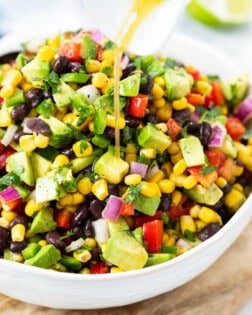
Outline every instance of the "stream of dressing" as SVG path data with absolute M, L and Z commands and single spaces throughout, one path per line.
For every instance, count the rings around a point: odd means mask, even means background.
M 120 67 L 122 52 L 127 49 L 130 43 L 135 31 L 141 22 L 159 5 L 166 0 L 133 0 L 132 6 L 127 15 L 125 20 L 122 24 L 119 30 L 116 40 L 117 45 L 114 64 L 114 113 L 116 122 L 115 133 L 115 153 L 116 157 L 120 158 L 120 138 L 119 119 L 120 115 L 119 92 Z M 148 34 L 145 35 L 148 36 Z

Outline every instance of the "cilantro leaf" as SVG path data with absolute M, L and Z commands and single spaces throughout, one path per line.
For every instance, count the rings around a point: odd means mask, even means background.
M 193 232 L 187 229 L 184 231 L 184 237 L 188 240 L 192 242 L 195 242 L 196 241 L 195 236 Z
M 59 76 L 56 72 L 52 71 L 51 71 L 48 77 L 44 79 L 45 89 L 52 88 L 53 93 L 57 92 L 58 84 L 59 86 L 60 82 Z
M 140 193 L 141 189 L 141 184 L 141 183 L 134 186 L 132 185 L 128 187 L 130 188 L 128 188 L 125 200 L 126 203 L 131 203 L 137 198 Z
M 5 175 L 1 178 L 0 179 L 0 190 L 2 190 L 7 187 L 11 185 L 20 185 L 21 181 L 18 175 L 17 175 L 13 172 L 11 172 Z
M 201 171 L 200 170 L 200 175 L 204 176 L 211 173 L 212 172 L 216 170 L 216 166 L 210 165 L 203 167 Z
M 42 115 L 44 117 L 42 118 L 49 119 L 51 117 L 54 107 L 54 105 L 51 99 L 47 99 L 47 100 L 42 101 L 37 107 L 36 109 L 38 113 Z

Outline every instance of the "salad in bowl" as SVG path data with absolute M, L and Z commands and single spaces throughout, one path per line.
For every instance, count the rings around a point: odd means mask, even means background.
M 33 274 L 39 269 L 45 269 L 41 274 L 51 276 L 69 274 L 74 277 L 97 281 L 112 274 L 116 277 L 141 272 L 148 274 L 148 270 L 158 270 L 159 266 L 174 266 L 178 260 L 201 247 L 222 232 L 247 200 L 251 190 L 252 162 L 252 136 L 250 126 L 252 99 L 248 96 L 249 82 L 245 74 L 227 81 L 215 74 L 204 73 L 195 66 L 169 56 L 140 56 L 124 52 L 121 61 L 119 88 L 120 118 L 116 121 L 114 113 L 114 78 L 113 65 L 116 45 L 97 31 L 82 31 L 66 32 L 47 39 L 35 49 L 29 42 L 16 57 L 0 66 L 0 87 L 0 249 L 1 261 L 21 266 Z M 115 128 L 120 128 L 120 155 L 116 155 Z

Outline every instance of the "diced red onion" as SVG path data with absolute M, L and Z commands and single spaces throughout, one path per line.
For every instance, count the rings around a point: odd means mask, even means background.
M 148 169 L 146 175 L 145 174 L 145 179 L 148 180 L 152 177 L 159 171 L 159 167 L 157 163 L 155 161 Z
M 92 227 L 93 225 L 95 235 L 95 239 L 99 244 L 103 243 L 107 241 L 110 235 L 109 234 L 108 224 L 106 219 L 102 218 L 99 219 L 92 222 Z
M 226 133 L 226 128 L 220 123 L 219 122 L 215 122 L 211 127 L 212 127 L 212 134 L 209 141 L 208 146 L 211 147 L 220 147 L 222 146 L 227 132 Z
M 12 124 L 7 128 L 7 129 L 3 137 L 1 142 L 4 146 L 8 146 L 11 142 L 16 131 L 17 131 L 18 127 L 16 125 Z
M 249 119 L 251 119 L 252 113 L 252 96 L 249 96 L 242 102 L 240 104 L 236 109 L 234 113 L 234 115 L 238 118 L 243 122 L 245 122 Z
M 119 216 L 120 210 L 123 203 L 123 202 L 122 198 L 112 195 L 111 194 L 104 209 L 102 213 L 102 217 L 108 219 L 112 220 L 116 220 Z
M 143 163 L 132 161 L 130 164 L 130 174 L 140 174 L 142 178 L 144 178 L 146 174 L 148 167 L 149 166 Z
M 104 41 L 105 37 L 103 33 L 102 33 L 98 30 L 92 30 L 90 33 L 91 36 L 94 41 L 98 43 L 102 43 Z
M 4 189 L 4 190 L 0 192 L 0 199 L 1 199 L 5 202 L 9 202 L 15 200 L 22 198 L 21 197 L 19 193 L 15 188 L 16 187 L 10 186 Z

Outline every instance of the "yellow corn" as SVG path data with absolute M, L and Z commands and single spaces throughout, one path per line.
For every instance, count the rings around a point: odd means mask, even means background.
M 91 252 L 86 249 L 80 249 L 73 252 L 73 257 L 79 261 L 83 263 L 84 263 L 90 260 L 92 257 Z
M 17 215 L 18 214 L 12 211 L 10 211 L 2 210 L 1 215 L 1 216 L 9 222 L 10 222 L 15 218 L 16 218 Z
M 125 158 L 126 162 L 130 164 L 130 162 L 135 161 L 137 160 L 137 156 L 136 153 L 126 153 Z
M 189 103 L 187 105 L 188 110 L 189 108 L 190 113 L 191 113 L 195 112 L 195 108 L 196 110 L 195 106 Z
M 116 128 L 116 121 L 115 116 L 108 114 L 106 117 L 106 125 L 113 128 Z M 124 118 L 123 117 L 119 117 L 118 125 L 119 129 L 124 129 L 126 125 L 126 122 Z
M 186 108 L 188 104 L 187 99 L 184 97 L 180 98 L 182 99 L 174 100 L 172 103 L 172 107 L 176 110 L 182 110 Z
M 36 135 L 34 134 L 30 135 L 24 135 L 20 137 L 19 142 L 20 147 L 23 151 L 27 152 L 31 152 L 36 149 L 37 145 L 36 147 L 35 141 Z
M 40 246 L 44 246 L 48 245 L 47 241 L 45 240 L 42 240 L 38 241 L 38 243 Z
M 11 114 L 6 109 L 2 108 L 1 110 L 0 108 L 0 127 L 7 127 L 11 125 L 12 121 Z
M 72 206 L 78 205 L 84 202 L 85 200 L 85 196 L 82 194 L 78 192 L 74 192 L 72 195 L 72 203 L 71 207 Z
M 78 207 L 78 205 L 70 205 L 63 207 L 63 208 L 70 213 L 75 213 L 77 211 Z
M 220 188 L 224 188 L 227 184 L 227 183 L 226 179 L 222 177 L 218 177 L 216 181 L 216 183 Z
M 65 124 L 72 124 L 72 126 L 75 122 L 77 118 L 77 115 L 73 113 L 68 113 L 62 117 L 64 118 L 62 119 Z
M 50 37 L 47 41 L 48 45 L 54 49 L 58 49 L 60 45 L 60 37 L 57 35 L 53 37 Z
M 11 230 L 11 237 L 13 242 L 22 242 L 24 240 L 25 232 L 25 226 L 22 224 L 17 224 L 13 226 Z
M 20 84 L 23 78 L 23 76 L 21 72 L 19 70 L 15 69 L 11 69 L 6 73 L 5 77 L 2 82 L 2 86 L 10 86 L 15 87 L 19 84 Z
M 196 221 L 195 219 L 195 223 L 196 231 L 201 231 L 207 224 L 202 221 L 197 219 Z
M 183 187 L 186 189 L 190 189 L 194 187 L 197 183 L 197 182 L 196 178 L 192 175 L 190 175 L 186 177 L 183 183 Z
M 145 149 L 141 149 L 140 152 L 140 156 L 143 156 L 148 159 L 155 159 L 156 157 L 156 149 L 152 148 L 143 148 Z
M 168 148 L 167 149 L 168 153 L 170 153 L 172 155 L 177 154 L 181 151 L 179 146 L 177 142 L 172 142 Z
M 106 49 L 108 50 L 103 50 L 102 52 L 101 59 L 110 63 L 111 65 L 114 61 L 115 55 L 115 50 L 111 49 Z
M 208 82 L 202 80 L 198 80 L 196 83 L 196 87 L 199 93 L 203 95 L 207 95 L 211 93 L 212 89 L 211 83 L 210 85 Z
M 125 176 L 124 180 L 125 184 L 129 186 L 130 185 L 136 185 L 140 183 L 142 179 L 140 174 L 130 174 L 126 176 Z
M 225 194 L 224 199 L 224 203 L 232 212 L 236 212 L 245 200 L 245 196 L 242 191 L 238 190 L 234 187 L 232 187 L 232 188 L 229 192 Z
M 175 164 L 181 160 L 182 158 L 183 160 L 183 156 L 181 152 L 176 153 L 178 154 L 172 154 L 170 158 L 172 163 Z
M 100 67 L 100 71 L 105 73 L 109 76 L 113 75 L 113 59 L 112 61 L 106 60 L 102 60 L 101 63 Z
M 198 215 L 200 220 L 207 224 L 212 223 L 217 223 L 222 224 L 222 219 L 218 213 L 210 208 L 203 206 L 200 210 Z
M 93 151 L 93 148 L 91 143 L 85 140 L 80 140 L 73 144 L 72 148 L 77 158 L 78 157 L 86 157 L 91 155 Z
M 147 180 L 150 182 L 155 182 L 157 183 L 165 177 L 165 175 L 163 171 L 162 170 L 158 170 L 152 177 Z
M 79 272 L 81 274 L 90 274 L 90 269 L 86 267 L 82 268 Z
M 92 73 L 99 72 L 101 68 L 101 63 L 97 60 L 92 59 L 88 59 L 87 61 L 86 59 L 85 66 L 87 73 Z
M 157 123 L 159 124 L 155 124 L 155 127 L 160 130 L 164 133 L 166 133 L 168 130 L 167 124 L 165 123 Z
M 47 147 L 49 143 L 49 137 L 46 136 L 42 134 L 39 134 L 35 137 L 34 142 L 35 140 L 35 145 L 37 148 L 41 148 L 42 149 Z
M 232 172 L 235 177 L 238 177 L 242 175 L 244 170 L 244 167 L 240 165 L 235 164 L 234 163 Z
M 0 91 L 0 97 L 4 98 L 8 98 L 11 97 L 14 93 L 14 87 L 10 85 L 6 86 L 3 86 Z
M 176 186 L 179 187 L 183 187 L 183 184 L 186 178 L 186 175 L 177 175 L 173 173 L 170 174 L 170 179 L 174 181 Z
M 161 192 L 167 194 L 172 193 L 175 189 L 175 182 L 173 180 L 167 179 L 163 179 L 158 182 L 158 185 Z
M 173 167 L 171 162 L 165 162 L 161 167 L 161 169 L 164 173 L 166 178 L 168 178 L 170 175 L 172 171 Z
M 0 226 L 4 228 L 8 229 L 10 225 L 10 222 L 6 219 L 2 217 L 0 217 Z
M 166 103 L 166 101 L 164 97 L 160 97 L 162 98 L 154 99 L 153 103 L 154 107 L 158 109 L 159 108 L 163 107 Z
M 152 183 L 144 181 L 142 181 L 142 183 L 140 193 L 145 196 L 147 197 L 151 197 L 160 196 L 161 194 L 159 187 L 156 183 L 152 182 Z
M 166 103 L 165 105 L 158 109 L 157 108 L 156 115 L 161 121 L 166 122 L 172 115 L 172 106 L 170 104 Z
M 195 219 L 198 218 L 201 207 L 202 206 L 196 205 L 194 205 L 190 210 L 190 216 Z
M 118 267 L 111 267 L 110 269 L 110 273 L 117 273 L 124 272 L 124 270 Z
M 24 92 L 26 92 L 32 88 L 33 87 L 32 84 L 23 79 L 21 83 L 21 87 Z
M 52 164 L 52 168 L 56 168 L 69 164 L 69 159 L 66 155 L 62 154 L 58 154 L 60 155 L 57 155 Z
M 108 184 L 106 180 L 104 179 L 99 179 L 93 184 L 92 189 L 92 193 L 100 200 L 104 200 L 109 194 L 108 188 Z
M 94 73 L 92 79 L 92 85 L 96 87 L 96 88 L 100 88 L 101 89 L 105 87 L 108 82 L 108 78 L 107 75 L 102 72 L 96 72 L 98 73 Z
M 54 51 L 52 47 L 45 45 L 43 46 L 41 46 L 38 50 L 36 57 L 36 59 L 43 61 L 52 61 L 54 58 Z
M 182 159 L 177 162 L 176 163 L 173 168 L 173 171 L 175 175 L 180 175 L 184 173 L 187 168 L 187 166 L 184 159 Z
M 154 83 L 158 85 L 162 88 L 166 87 L 165 86 L 165 82 L 163 77 L 159 76 L 154 78 Z
M 137 148 L 136 150 L 135 144 L 131 143 L 128 143 L 126 147 L 126 148 L 125 152 L 128 153 L 137 153 Z
M 43 204 L 41 203 L 36 203 L 34 199 L 30 199 L 26 204 L 24 211 L 26 215 L 31 217 L 43 207 Z
M 239 190 L 237 191 L 243 192 L 243 186 L 239 183 L 235 183 L 233 186 L 233 188 Z
M 96 247 L 97 245 L 97 243 L 95 239 L 90 237 L 86 238 L 84 240 L 84 246 L 86 246 L 88 248 L 92 249 Z
M 172 192 L 172 199 L 171 204 L 172 206 L 176 206 L 179 205 L 182 200 L 182 192 L 181 192 L 177 190 L 176 190 Z
M 151 88 L 151 93 L 154 99 L 155 101 L 155 99 L 159 99 L 163 97 L 164 95 L 164 90 L 161 86 L 156 83 L 154 83 L 152 89 Z
M 88 195 L 92 190 L 92 186 L 93 184 L 89 177 L 84 177 L 78 182 L 77 187 L 79 192 L 84 195 Z
M 180 218 L 180 226 L 183 236 L 186 230 L 189 230 L 191 232 L 195 232 L 196 230 L 195 224 L 193 218 L 189 215 L 182 215 Z

